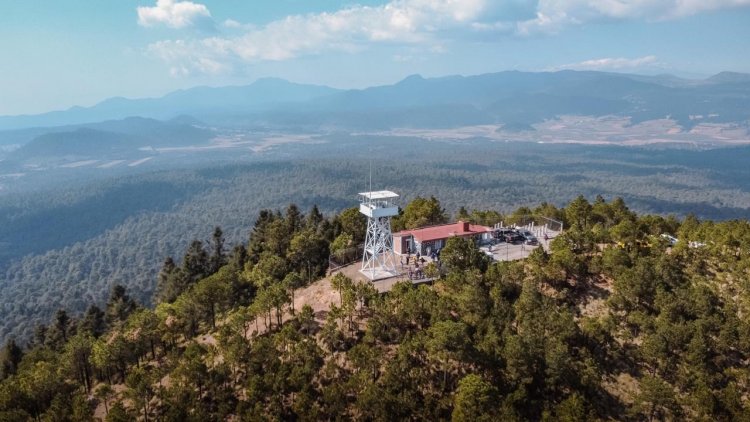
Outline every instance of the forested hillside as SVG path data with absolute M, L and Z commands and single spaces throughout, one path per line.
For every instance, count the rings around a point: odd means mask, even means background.
M 747 420 L 750 416 L 750 322 L 750 223 L 746 220 L 718 222 L 634 214 L 620 198 L 607 202 L 599 198 L 590 203 L 582 195 L 561 209 L 547 204 L 513 214 L 541 214 L 564 220 L 569 229 L 552 241 L 549 254 L 538 248 L 524 261 L 491 263 L 472 241 L 453 237 L 442 251 L 441 267 L 429 266 L 429 271 L 441 277 L 432 285 L 399 284 L 381 296 L 369 282 L 356 282 L 339 273 L 317 283 L 329 283 L 336 293 L 323 310 L 292 306 L 302 288 L 323 275 L 328 254 L 361 240 L 362 223 L 355 208 L 326 219 L 316 208 L 305 214 L 295 205 L 259 213 L 248 241 L 230 247 L 217 227 L 205 241 L 190 242 L 182 260 L 166 259 L 159 273 L 155 308 L 141 306 L 124 287 L 114 286 L 105 307 L 90 306 L 84 315 L 61 310 L 24 345 L 8 340 L 0 356 L 0 420 L 91 420 L 95 414 L 109 421 L 133 420 L 203 421 L 236 418 L 243 420 L 568 420 Z M 430 206 L 406 207 L 397 224 L 447 219 L 438 201 L 422 201 Z M 673 246 L 660 235 L 666 231 L 680 238 Z M 489 214 L 475 211 L 470 218 Z
M 356 203 L 356 193 L 367 188 L 369 160 L 350 158 L 352 149 L 362 148 L 379 163 L 374 166 L 375 183 L 400 193 L 407 200 L 419 195 L 440 197 L 447 210 L 492 208 L 503 213 L 544 201 L 559 206 L 583 193 L 589 200 L 600 194 L 607 197 L 622 196 L 636 211 L 682 215 L 693 213 L 702 218 L 747 218 L 750 205 L 750 171 L 745 164 L 746 148 L 700 151 L 649 150 L 629 148 L 600 148 L 463 141 L 460 145 L 461 156 L 456 156 L 456 143 L 424 142 L 409 138 L 342 137 L 338 140 L 293 152 L 311 156 L 304 160 L 286 160 L 283 153 L 273 160 L 147 173 L 34 193 L 0 196 L 0 342 L 12 334 L 23 340 L 31 338 L 35 324 L 49 320 L 60 307 L 75 313 L 83 313 L 90 302 L 103 305 L 113 284 L 123 284 L 142 304 L 150 304 L 158 269 L 164 257 L 182 255 L 191 239 L 209 240 L 213 226 L 221 226 L 229 243 L 236 244 L 248 240 L 248 229 L 261 209 L 297 203 L 305 212 L 316 203 L 325 214 L 340 211 Z

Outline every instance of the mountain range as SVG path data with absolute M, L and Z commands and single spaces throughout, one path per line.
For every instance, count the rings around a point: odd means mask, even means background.
M 137 99 L 111 98 L 91 107 L 79 107 L 36 115 L 0 116 L 0 144 L 27 141 L 50 130 L 38 128 L 78 125 L 135 117 L 169 120 L 181 116 L 189 116 L 211 125 L 226 127 L 321 128 L 329 127 L 352 128 L 441 127 L 497 123 L 521 127 L 560 115 L 617 115 L 630 117 L 634 122 L 669 117 L 688 127 L 698 122 L 746 122 L 750 117 L 750 74 L 723 72 L 702 80 L 683 79 L 670 75 L 649 76 L 588 71 L 565 71 L 539 73 L 510 71 L 472 76 L 453 76 L 430 78 L 413 75 L 395 84 L 356 90 L 340 90 L 323 86 L 299 84 L 273 78 L 259 80 L 247 86 L 201 87 L 176 91 L 159 98 Z

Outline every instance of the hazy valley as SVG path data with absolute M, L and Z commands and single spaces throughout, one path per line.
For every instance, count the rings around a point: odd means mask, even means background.
M 726 73 L 701 81 L 589 72 L 533 73 L 507 72 L 469 77 L 426 79 L 414 76 L 394 85 L 349 92 L 264 79 L 246 87 L 198 88 L 148 100 L 109 100 L 88 109 L 79 108 L 42 115 L 0 118 L 0 139 L 0 263 L 4 317 L 3 336 L 12 333 L 29 336 L 32 320 L 45 321 L 59 306 L 80 312 L 88 301 L 101 302 L 114 282 L 138 288 L 140 300 L 149 303 L 157 269 L 164 257 L 179 255 L 190 238 L 206 238 L 214 225 L 222 226 L 231 244 L 247 240 L 247 228 L 261 209 L 279 207 L 294 202 L 306 208 L 316 204 L 329 213 L 354 205 L 355 193 L 366 188 L 367 170 L 373 161 L 375 182 L 409 197 L 436 195 L 451 213 L 462 207 L 508 211 L 545 202 L 561 205 L 578 195 L 622 197 L 637 211 L 723 219 L 745 217 L 750 206 L 750 174 L 746 164 L 750 102 L 750 76 Z M 16 128 L 23 124 L 40 126 L 29 129 Z

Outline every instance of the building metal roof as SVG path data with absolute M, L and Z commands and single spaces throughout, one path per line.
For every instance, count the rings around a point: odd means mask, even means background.
M 437 240 L 457 236 L 465 236 L 481 234 L 490 232 L 494 229 L 486 226 L 471 224 L 467 222 L 460 221 L 454 223 L 427 227 L 401 231 L 393 234 L 394 237 L 413 236 L 417 241 L 421 242 Z
M 359 195 L 369 199 L 375 199 L 373 200 L 396 198 L 400 196 L 392 191 L 382 190 L 383 191 L 362 192 L 357 195 Z

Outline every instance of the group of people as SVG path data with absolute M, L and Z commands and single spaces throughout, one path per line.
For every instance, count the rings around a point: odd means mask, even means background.
M 408 275 L 411 280 L 418 280 L 425 277 L 423 269 L 426 262 L 425 258 L 421 254 L 419 250 L 412 259 L 411 253 L 407 253 L 404 262 L 404 257 L 401 258 L 401 268 L 408 267 Z M 439 267 L 440 263 L 440 249 L 429 252 L 430 257 Z
M 422 269 L 417 267 L 414 271 L 410 268 L 409 267 L 408 273 L 409 279 L 412 280 L 419 280 L 425 278 L 424 273 Z

